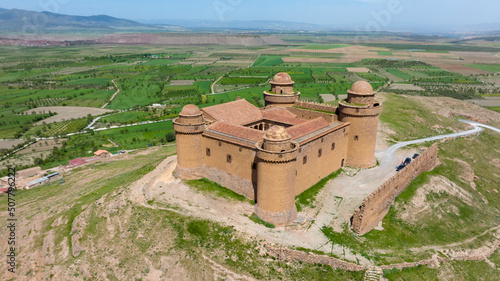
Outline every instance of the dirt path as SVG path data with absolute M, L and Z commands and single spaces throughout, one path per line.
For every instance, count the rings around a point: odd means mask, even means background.
M 105 108 L 120 92 L 120 90 L 116 82 L 114 81 L 117 79 L 114 79 L 110 81 L 115 85 L 115 87 L 117 90 L 112 96 L 108 102 L 101 107 L 101 108 Z
M 220 80 L 225 76 L 223 75 L 221 76 L 216 80 L 212 83 L 211 88 L 211 94 L 215 94 L 215 92 L 214 88 L 218 81 Z

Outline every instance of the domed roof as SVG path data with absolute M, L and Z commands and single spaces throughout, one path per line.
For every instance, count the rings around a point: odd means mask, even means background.
M 286 84 L 291 84 L 295 82 L 291 79 L 290 75 L 284 72 L 281 72 L 276 74 L 271 82 L 271 83 Z
M 268 140 L 272 140 L 277 141 L 290 139 L 291 138 L 289 134 L 287 132 L 284 127 L 275 125 L 276 126 L 273 126 L 267 130 L 264 138 Z
M 353 93 L 362 94 L 371 94 L 373 93 L 373 89 L 370 83 L 369 83 L 365 81 L 356 81 L 352 86 L 349 92 Z
M 179 115 L 190 116 L 197 115 L 201 114 L 201 112 L 199 108 L 196 105 L 190 104 L 186 105 L 185 105 L 179 114 Z

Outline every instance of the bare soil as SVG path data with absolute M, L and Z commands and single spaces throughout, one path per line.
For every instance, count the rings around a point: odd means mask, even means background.
M 414 90 L 423 91 L 426 90 L 422 88 L 422 87 L 411 84 L 404 84 L 394 83 L 390 85 L 389 89 L 398 90 Z
M 500 106 L 500 97 L 487 97 L 483 100 L 467 100 L 467 102 L 482 106 Z
M 407 96 L 410 100 L 414 100 L 419 101 L 435 113 L 439 115 L 451 118 L 454 116 L 462 116 L 472 120 L 478 122 L 486 124 L 495 124 L 500 123 L 500 113 L 495 112 L 480 106 L 463 101 L 447 97 L 427 97 L 411 96 Z
M 17 145 L 22 143 L 26 141 L 25 140 L 19 139 L 16 139 L 12 140 L 0 140 L 0 150 L 3 149 L 10 149 Z
M 371 70 L 365 67 L 349 67 L 348 66 L 347 71 L 356 73 L 358 72 L 362 73 L 371 72 Z
M 48 151 L 52 150 L 54 147 L 58 147 L 58 148 L 62 147 L 62 142 L 68 140 L 66 139 L 60 139 L 56 140 L 52 139 L 50 140 L 42 140 L 29 146 L 26 148 L 18 152 L 17 154 L 28 154 L 33 153 L 33 149 L 37 152 Z
M 38 113 L 48 113 L 49 111 L 58 113 L 56 115 L 48 118 L 38 122 L 34 125 L 41 125 L 45 122 L 46 124 L 74 119 L 77 119 L 85 117 L 89 114 L 95 116 L 110 112 L 114 110 L 97 108 L 87 107 L 82 107 L 60 106 L 53 106 L 51 107 L 40 107 L 25 111 L 26 114 L 30 114 L 34 111 Z

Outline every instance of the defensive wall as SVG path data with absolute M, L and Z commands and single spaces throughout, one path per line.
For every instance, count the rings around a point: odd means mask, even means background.
M 367 267 L 328 256 L 324 255 L 318 255 L 313 253 L 309 253 L 297 250 L 292 250 L 285 247 L 275 247 L 268 245 L 264 245 L 265 252 L 270 256 L 280 260 L 295 261 L 299 261 L 311 264 L 322 264 L 331 266 L 332 268 L 350 271 L 363 271 L 368 269 Z M 422 266 L 438 266 L 442 263 L 446 263 L 450 261 L 483 261 L 488 259 L 500 246 L 500 240 L 496 240 L 482 252 L 473 251 L 469 253 L 465 252 L 461 255 L 443 257 L 436 254 L 432 258 L 418 261 L 398 263 L 386 265 L 380 265 L 379 267 L 384 270 L 390 270 L 395 268 L 400 270 L 407 268 Z
M 266 245 L 264 248 L 269 256 L 273 257 L 279 260 L 295 261 L 299 261 L 311 264 L 321 264 L 330 266 L 333 268 L 345 270 L 350 271 L 364 271 L 366 268 L 363 266 L 356 264 L 347 262 L 333 257 L 304 252 L 303 251 L 293 250 L 283 247 L 277 248 Z
M 297 116 L 297 117 L 310 120 L 315 119 L 319 117 L 321 117 L 330 123 L 333 123 L 337 121 L 337 116 L 332 113 L 328 113 L 324 112 L 314 111 L 307 109 L 296 107 L 289 107 L 286 109 Z
M 355 212 L 352 218 L 352 227 L 355 232 L 362 235 L 373 229 L 385 216 L 388 212 L 396 197 L 403 192 L 413 179 L 423 172 L 433 170 L 438 164 L 437 155 L 438 149 L 437 142 L 416 158 L 402 170 L 395 175 L 383 184 L 367 197 L 363 201 L 360 207 Z
M 337 108 L 336 107 L 331 105 L 314 102 L 300 101 L 296 101 L 295 104 L 295 106 L 308 109 L 329 112 L 332 114 L 335 114 Z

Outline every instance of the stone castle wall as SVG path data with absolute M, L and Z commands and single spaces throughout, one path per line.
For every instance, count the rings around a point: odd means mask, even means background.
M 366 268 L 360 265 L 355 264 L 340 260 L 336 258 L 322 255 L 318 255 L 311 253 L 307 253 L 302 251 L 294 250 L 289 249 L 284 247 L 278 248 L 273 247 L 269 246 L 265 246 L 265 250 L 269 256 L 282 260 L 295 261 L 299 261 L 308 263 L 313 264 L 319 264 L 328 265 L 333 268 L 345 270 L 350 271 L 362 271 L 366 269 Z
M 314 110 L 318 110 L 323 111 L 330 112 L 333 114 L 335 114 L 337 108 L 336 107 L 331 105 L 313 102 L 301 101 L 296 101 L 295 104 L 295 106 L 308 109 Z
M 332 113 L 331 114 L 322 112 L 314 111 L 309 110 L 296 107 L 287 107 L 287 110 L 296 115 L 297 117 L 311 120 L 316 118 L 321 117 L 330 123 L 333 123 L 337 121 L 337 116 Z
M 437 157 L 438 149 L 437 143 L 435 143 L 404 168 L 378 188 L 374 192 L 364 199 L 362 204 L 355 212 L 352 219 L 352 226 L 355 232 L 362 235 L 373 229 L 385 216 L 388 212 L 390 207 L 393 203 L 395 198 L 402 192 L 403 192 L 413 179 L 423 172 L 432 170 L 438 165 L 438 161 Z

